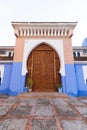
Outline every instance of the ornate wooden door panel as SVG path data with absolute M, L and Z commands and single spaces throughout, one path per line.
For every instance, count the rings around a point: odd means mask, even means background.
M 52 51 L 34 51 L 33 54 L 33 73 L 34 87 L 34 91 L 43 91 L 41 92 L 46 91 L 55 91 L 55 86 L 54 88 L 55 83 L 54 78 L 54 52 Z
M 33 54 L 33 77 L 34 83 L 33 90 L 36 91 L 41 91 L 41 86 L 42 88 L 43 89 L 43 84 L 41 84 L 43 81 L 42 75 L 43 71 L 43 61 L 42 56 L 43 58 L 43 53 L 41 53 L 38 51 L 34 51 Z M 42 91 L 43 91 L 43 90 L 42 90 Z
M 43 77 L 45 81 L 44 82 L 44 87 L 46 84 L 46 90 L 49 91 L 54 91 L 55 85 L 54 72 L 54 51 L 44 51 L 44 73 L 43 71 L 44 76 L 45 77 Z
M 28 76 L 26 76 L 32 78 L 34 83 L 33 86 L 33 91 L 42 92 L 49 92 L 56 91 L 56 89 L 55 84 L 57 80 L 60 84 L 60 76 L 58 74 L 60 67 L 60 63 L 59 58 L 56 52 L 50 47 L 48 45 L 42 44 L 32 51 L 32 52 L 29 56 L 27 62 Z

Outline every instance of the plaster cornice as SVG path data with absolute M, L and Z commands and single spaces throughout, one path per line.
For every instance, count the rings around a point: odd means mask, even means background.
M 12 25 L 14 29 L 15 33 L 15 34 L 17 37 L 21 36 L 25 37 L 29 36 L 28 37 L 34 36 L 34 37 L 38 36 L 42 37 L 42 36 L 44 37 L 45 36 L 49 37 L 50 35 L 51 37 L 58 36 L 63 36 L 63 37 L 67 36 L 71 37 L 73 34 L 73 30 L 75 27 L 77 23 L 78 22 L 12 22 Z

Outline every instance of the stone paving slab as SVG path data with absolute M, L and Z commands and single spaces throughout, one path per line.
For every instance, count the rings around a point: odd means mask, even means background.
M 37 104 L 46 105 L 52 104 L 51 103 L 49 99 L 38 99 L 37 102 Z
M 29 116 L 31 112 L 32 108 L 32 106 L 26 106 L 28 105 L 24 106 L 17 106 L 10 114 L 13 116 Z
M 32 127 L 33 125 L 32 130 L 58 130 L 56 123 L 56 120 L 55 119 L 51 119 L 47 120 L 45 119 L 43 120 L 36 119 L 32 120 Z
M 82 102 L 86 104 L 87 104 L 87 99 L 82 99 L 81 102 Z
M 77 118 L 77 113 L 74 109 L 74 112 L 73 109 L 72 109 L 70 105 L 69 107 L 68 101 L 60 99 L 54 99 L 54 102 L 57 114 L 59 115 L 57 116 L 68 117 L 75 117 L 76 116 Z
M 36 104 L 37 100 L 38 99 L 19 99 L 18 102 L 20 105 L 29 105 L 27 104 L 32 105 Z
M 46 93 L 48 94 L 44 93 L 29 93 L 26 95 L 24 94 L 22 95 L 13 97 L 5 95 L 0 95 L 0 130 L 87 130 L 87 97 L 74 98 L 70 97 L 64 95 L 64 96 L 57 93 L 50 93 L 52 94 Z
M 85 105 L 84 101 L 81 100 L 77 98 L 72 97 L 74 98 L 71 98 L 71 104 L 74 105 L 81 106 L 79 105 L 84 106 Z
M 62 122 L 64 130 L 87 130 L 87 124 L 86 124 L 82 121 L 78 120 L 78 121 L 69 120 L 71 121 L 63 120 Z
M 54 114 L 52 110 L 52 107 L 48 105 L 49 106 L 40 105 L 38 106 L 36 106 L 35 112 L 35 116 L 53 116 Z
M 58 116 L 67 117 L 77 117 L 78 116 L 77 113 L 70 108 L 69 107 L 65 108 L 67 107 L 57 107 L 57 112 Z
M 76 107 L 76 108 L 83 116 L 87 118 L 87 106 L 85 107 Z
M 0 121 L 0 130 L 25 130 L 26 126 L 28 120 L 26 119 L 7 119 L 3 121 Z
M 5 103 L 7 105 L 12 105 L 16 103 L 17 103 L 17 98 L 9 97 Z
M 7 114 L 8 111 L 9 113 L 9 111 L 11 108 L 12 107 L 7 105 L 3 105 L 1 106 L 0 107 L 0 116 L 3 116 Z

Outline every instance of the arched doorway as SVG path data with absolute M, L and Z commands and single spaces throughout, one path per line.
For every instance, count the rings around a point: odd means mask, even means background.
M 36 92 L 55 92 L 56 90 L 56 82 L 61 83 L 61 78 L 59 73 L 60 67 L 60 62 L 59 57 L 54 49 L 48 45 L 44 43 L 42 44 L 41 44 L 34 49 L 28 57 L 27 62 L 27 68 L 28 72 L 27 75 L 27 79 L 29 76 L 32 80 L 33 79 L 34 84 L 33 85 L 33 91 Z

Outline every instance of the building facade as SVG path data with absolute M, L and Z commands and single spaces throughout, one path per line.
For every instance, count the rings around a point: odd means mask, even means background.
M 86 56 L 87 48 L 85 47 L 72 47 L 72 39 L 73 31 L 77 23 L 75 22 L 29 22 L 31 23 L 25 22 L 12 22 L 12 25 L 14 29 L 14 33 L 16 37 L 16 42 L 15 47 L 0 47 L 0 79 L 1 77 L 0 86 L 0 93 L 2 94 L 17 95 L 25 91 L 25 87 L 26 81 L 28 77 L 32 79 L 33 81 L 33 92 L 56 92 L 56 83 L 62 84 L 63 92 L 71 96 L 82 96 L 87 95 L 87 76 L 86 72 L 87 68 L 87 54 Z

